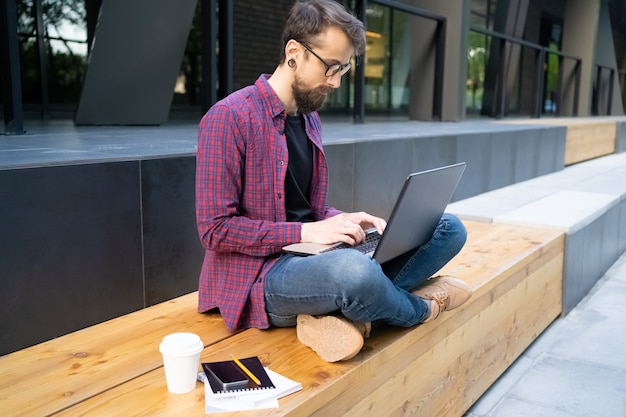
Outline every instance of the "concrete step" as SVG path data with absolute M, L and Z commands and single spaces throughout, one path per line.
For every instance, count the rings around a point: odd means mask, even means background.
M 563 292 L 563 310 L 566 315 L 588 292 L 591 288 L 626 249 L 626 172 L 626 153 L 619 153 L 595 159 L 567 167 L 561 171 L 545 175 L 452 203 L 447 210 L 466 220 L 509 223 L 527 226 L 550 227 L 562 230 L 566 233 Z

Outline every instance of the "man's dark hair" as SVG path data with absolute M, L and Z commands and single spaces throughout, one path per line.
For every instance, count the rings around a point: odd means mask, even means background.
M 360 56 L 365 50 L 365 31 L 363 23 L 359 20 L 341 4 L 334 0 L 306 0 L 296 2 L 288 15 L 281 40 L 280 63 L 285 62 L 285 46 L 291 38 L 310 47 L 314 46 L 313 38 L 327 29 L 334 26 L 343 30 L 355 48 L 355 55 Z

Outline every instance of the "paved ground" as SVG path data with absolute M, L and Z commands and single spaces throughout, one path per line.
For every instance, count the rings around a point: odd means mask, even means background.
M 467 413 L 467 417 L 626 417 L 626 254 L 624 254 L 576 307 L 566 317 L 557 319 L 525 352 L 509 369 L 474 405 Z

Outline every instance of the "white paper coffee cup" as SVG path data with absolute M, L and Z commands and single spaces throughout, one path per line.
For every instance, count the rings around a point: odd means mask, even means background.
M 204 346 L 198 335 L 191 333 L 180 332 L 170 334 L 164 337 L 159 349 L 163 356 L 165 373 L 168 391 L 179 394 L 190 392 L 195 388 L 197 379 L 200 356 L 200 352 L 203 350 Z

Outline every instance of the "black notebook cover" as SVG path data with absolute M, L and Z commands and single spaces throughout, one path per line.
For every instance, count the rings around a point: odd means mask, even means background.
M 231 394 L 237 392 L 252 392 L 263 390 L 274 389 L 275 387 L 265 370 L 258 357 L 253 357 L 240 359 L 240 362 L 254 375 L 258 378 L 262 384 L 258 385 L 248 377 L 234 361 L 229 361 L 202 363 L 202 366 L 214 394 Z

